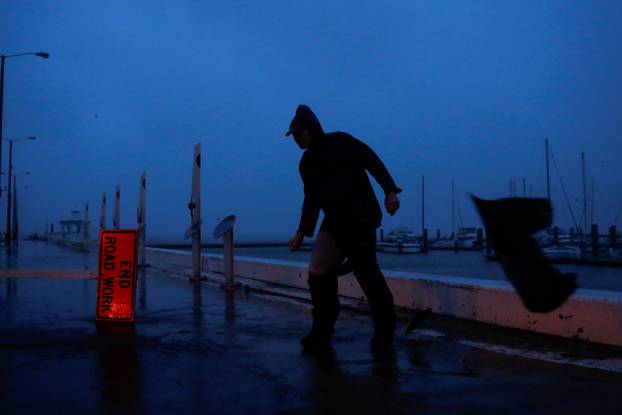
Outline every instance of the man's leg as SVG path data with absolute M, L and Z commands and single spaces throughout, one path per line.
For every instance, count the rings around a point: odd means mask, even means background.
M 342 256 L 330 234 L 325 231 L 319 231 L 313 249 L 309 269 L 309 283 L 312 305 L 313 324 L 310 332 L 302 341 L 302 345 L 309 348 L 330 346 L 333 328 L 341 308 L 338 299 L 338 287 L 336 270 L 341 262 Z
M 389 346 L 392 342 L 396 324 L 393 297 L 379 268 L 376 255 L 376 240 L 375 229 L 352 229 L 348 232 L 344 231 L 337 232 L 335 237 L 338 247 L 348 258 L 352 265 L 354 274 L 368 300 L 373 316 L 375 334 L 371 344 L 378 347 Z

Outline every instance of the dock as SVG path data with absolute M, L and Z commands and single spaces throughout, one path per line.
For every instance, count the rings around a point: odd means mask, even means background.
M 238 290 L 221 290 L 222 274 L 207 272 L 203 282 L 191 283 L 188 278 L 191 270 L 179 261 L 150 259 L 150 266 L 139 274 L 136 302 L 136 323 L 132 333 L 98 333 L 94 321 L 96 281 L 90 270 L 96 257 L 61 246 L 53 248 L 53 273 L 28 276 L 28 269 L 42 269 L 51 265 L 40 255 L 12 277 L 9 270 L 0 276 L 0 348 L 0 411 L 4 414 L 54 412 L 81 413 L 215 413 L 223 414 L 326 413 L 503 413 L 518 414 L 583 413 L 596 410 L 600 413 L 617 413 L 622 403 L 619 391 L 622 380 L 622 363 L 618 348 L 505 328 L 434 314 L 409 336 L 402 334 L 413 313 L 399 308 L 399 327 L 394 351 L 377 355 L 370 350 L 371 320 L 364 302 L 348 298 L 342 300 L 345 308 L 336 326 L 333 353 L 309 356 L 300 352 L 299 338 L 306 333 L 310 320 L 310 306 L 304 290 L 240 277 Z M 82 277 L 77 270 L 63 278 L 63 269 L 83 268 Z

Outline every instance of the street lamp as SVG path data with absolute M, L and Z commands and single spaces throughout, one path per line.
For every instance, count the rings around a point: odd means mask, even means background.
M 4 72 L 5 60 L 8 58 L 13 58 L 23 56 L 31 55 L 46 59 L 50 57 L 49 53 L 41 51 L 37 52 L 30 52 L 20 53 L 8 55 L 1 54 L 0 57 L 0 138 L 3 134 L 3 106 L 4 84 Z M 0 172 L 2 169 L 2 146 L 0 142 Z M 2 195 L 1 188 L 0 190 L 0 198 Z M 9 186 L 10 188 L 10 181 Z
M 29 171 L 24 173 L 13 175 L 13 189 L 14 193 L 13 198 L 13 223 L 12 236 L 12 240 L 17 242 L 18 240 L 19 227 L 18 226 L 18 194 L 17 192 L 19 188 L 26 189 L 30 188 L 27 186 L 22 186 L 18 187 L 16 181 L 16 177 L 20 175 L 30 175 Z
M 12 178 L 12 164 L 13 142 L 25 139 L 31 140 L 35 140 L 37 138 L 33 136 L 29 136 L 27 137 L 23 137 L 12 139 L 3 138 L 3 140 L 9 141 L 10 146 L 9 159 L 8 181 L 7 202 L 7 209 L 6 228 L 5 239 L 7 246 L 11 241 L 12 230 L 11 232 L 11 219 L 12 197 L 12 188 L 11 184 Z

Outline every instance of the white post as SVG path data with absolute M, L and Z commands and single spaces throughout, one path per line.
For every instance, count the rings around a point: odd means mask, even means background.
M 105 229 L 106 227 L 106 197 L 105 192 L 102 196 L 102 200 L 101 204 L 100 215 L 99 228 L 101 229 Z
M 225 281 L 224 288 L 235 288 L 234 277 L 234 248 L 233 227 L 226 231 L 223 237 L 224 249 L 224 269 L 226 278 Z
M 191 213 L 191 228 L 193 232 L 192 238 L 192 247 L 193 257 L 192 261 L 193 265 L 193 272 L 192 279 L 201 279 L 201 211 L 200 188 L 201 147 L 200 143 L 195 145 L 193 161 L 192 184 L 192 189 L 191 200 L 189 206 Z
M 237 288 L 234 279 L 234 236 L 233 227 L 236 217 L 234 214 L 228 216 L 220 222 L 214 230 L 213 234 L 214 238 L 218 238 L 223 237 L 224 257 L 224 266 L 225 282 L 220 286 L 225 289 L 232 289 Z
M 146 172 L 142 172 L 140 180 L 139 199 L 139 207 L 137 213 L 138 228 L 139 232 L 138 239 L 138 251 L 139 261 L 138 265 L 141 267 L 146 267 Z
M 113 228 L 118 229 L 120 229 L 120 186 L 118 185 L 116 186 L 115 197 L 115 201 L 113 217 Z

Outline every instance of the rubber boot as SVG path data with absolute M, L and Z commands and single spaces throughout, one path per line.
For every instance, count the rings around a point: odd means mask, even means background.
M 340 306 L 337 294 L 337 277 L 333 274 L 329 274 L 321 275 L 309 273 L 308 283 L 310 288 L 311 300 L 313 308 L 312 312 L 313 322 L 312 327 L 308 335 L 301 340 L 301 344 L 305 350 L 325 350 L 330 349 L 334 325 L 338 317 L 340 310 Z

